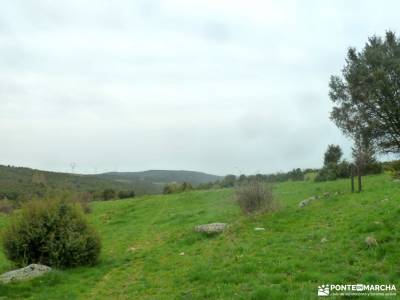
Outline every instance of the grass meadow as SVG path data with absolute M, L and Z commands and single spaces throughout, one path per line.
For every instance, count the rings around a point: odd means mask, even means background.
M 93 203 L 93 212 L 87 216 L 101 234 L 103 247 L 100 261 L 96 266 L 54 271 L 48 275 L 31 281 L 0 286 L 0 299 L 198 299 L 316 299 L 318 284 L 348 284 L 365 283 L 398 284 L 400 279 L 400 184 L 386 175 L 366 177 L 364 181 L 365 192 L 350 194 L 349 180 L 317 183 L 311 181 L 299 182 L 288 182 L 275 185 L 274 193 L 281 206 L 277 212 L 253 216 L 243 216 L 234 200 L 232 189 L 196 191 L 170 195 L 147 196 L 131 199 Z M 228 229 L 220 235 L 207 236 L 194 232 L 193 226 L 210 222 L 225 222 L 230 224 Z M 322 197 L 303 209 L 297 208 L 300 201 L 315 195 L 321 196 L 328 191 L 330 197 Z M 15 267 L 0 253 L 0 273 L 10 270 Z M 364 240 L 368 236 L 375 237 L 379 245 L 368 248 Z M 0 229 L 7 225 L 7 216 L 0 215 Z M 254 227 L 264 227 L 265 231 L 255 231 Z

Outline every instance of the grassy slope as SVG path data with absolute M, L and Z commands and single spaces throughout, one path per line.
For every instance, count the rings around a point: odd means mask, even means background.
M 278 213 L 249 218 L 242 217 L 233 202 L 231 190 L 202 191 L 166 196 L 152 196 L 129 200 L 94 203 L 94 212 L 88 217 L 101 233 L 104 245 L 100 263 L 95 267 L 87 267 L 55 272 L 43 278 L 29 282 L 0 286 L 0 295 L 13 298 L 52 299 L 309 299 L 316 298 L 317 285 L 327 283 L 399 283 L 400 275 L 400 193 L 400 184 L 393 182 L 385 175 L 365 178 L 365 192 L 358 194 L 348 194 L 348 181 L 322 183 L 302 182 L 285 183 L 277 185 L 276 194 L 283 205 Z M 193 232 L 193 225 L 215 221 L 228 222 L 232 225 L 227 232 L 215 237 L 208 238 Z M 327 191 L 339 191 L 345 193 L 316 201 L 304 209 L 297 209 L 298 202 L 315 194 L 320 195 Z M 365 247 L 364 238 L 374 234 L 380 245 L 370 249 Z M 12 265 L 0 254 L 0 272 L 11 269 Z M 254 227 L 265 227 L 266 231 L 254 231 Z M 0 226 L 4 226 L 7 221 L 4 217 L 0 219 Z M 323 237 L 327 238 L 327 243 L 320 243 Z

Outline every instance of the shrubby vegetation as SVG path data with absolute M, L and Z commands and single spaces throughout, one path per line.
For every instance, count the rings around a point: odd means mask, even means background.
M 193 190 L 193 186 L 190 183 L 184 182 L 182 184 L 176 183 L 166 184 L 163 190 L 163 194 L 171 194 L 185 192 Z
M 102 196 L 103 200 L 110 200 L 116 198 L 116 193 L 114 189 L 108 188 L 103 191 Z
M 32 263 L 41 263 L 49 266 L 60 267 L 65 267 L 85 265 L 90 265 L 95 264 L 99 256 L 101 245 L 99 236 L 92 227 L 88 225 L 80 208 L 78 205 L 66 200 L 40 200 L 27 203 L 23 206 L 21 211 L 13 215 L 9 227 L 5 229 L 3 236 L 3 246 L 7 257 L 18 265 L 24 265 Z
M 318 171 L 314 169 L 304 169 L 296 168 L 288 172 L 280 172 L 272 174 L 261 174 L 249 175 L 241 174 L 240 176 L 236 176 L 231 174 L 225 176 L 222 180 L 207 184 L 199 185 L 198 189 L 215 188 L 228 188 L 250 183 L 255 182 L 274 183 L 278 182 L 293 181 L 301 181 L 305 180 L 305 175 L 310 173 Z
M 238 186 L 235 191 L 235 195 L 238 203 L 243 213 L 250 214 L 260 212 L 272 211 L 277 208 L 277 204 L 274 200 L 271 184 L 265 183 L 260 182 L 256 180 L 253 180 L 245 184 Z
M 341 160 L 343 153 L 339 145 L 332 145 L 334 144 L 328 146 L 328 148 L 324 155 L 324 163 L 323 168 L 319 171 L 317 177 L 316 175 L 315 181 L 322 181 L 335 180 L 339 178 L 349 178 L 351 174 L 351 164 L 345 160 Z
M 339 145 L 329 145 L 327 150 L 324 155 L 324 164 L 323 168 L 319 171 L 317 177 L 316 175 L 315 181 L 327 181 L 334 180 L 342 178 L 349 178 L 357 173 L 364 175 L 377 174 L 382 173 L 383 169 L 382 164 L 378 162 L 375 158 L 373 151 L 365 152 L 367 151 L 360 152 L 358 148 L 353 150 L 354 163 L 350 163 L 346 160 L 342 160 L 342 151 Z
M 16 206 L 14 202 L 7 199 L 3 199 L 1 200 L 0 201 L 0 213 L 7 214 L 11 214 L 15 208 Z
M 122 191 L 118 192 L 118 197 L 119 199 L 134 198 L 136 196 L 135 191 L 131 190 L 132 191 Z
M 400 160 L 393 160 L 395 161 L 391 161 L 382 163 L 383 167 L 383 169 L 387 172 L 395 179 L 400 179 Z

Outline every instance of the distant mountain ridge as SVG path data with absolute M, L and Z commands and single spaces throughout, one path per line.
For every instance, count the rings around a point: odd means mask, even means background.
M 0 199 L 25 199 L 34 196 L 41 196 L 50 191 L 59 192 L 67 191 L 82 192 L 92 192 L 99 195 L 106 189 L 112 189 L 116 191 L 135 191 L 135 195 L 152 194 L 162 193 L 165 184 L 173 182 L 188 182 L 195 186 L 202 183 L 213 182 L 223 177 L 200 172 L 179 170 L 153 170 L 138 172 L 113 172 L 98 174 L 85 175 L 38 170 L 30 168 L 0 165 Z
M 149 171 L 131 172 L 111 172 L 95 175 L 98 177 L 121 182 L 138 181 L 146 181 L 151 182 L 157 184 L 165 184 L 173 182 L 187 182 L 193 185 L 198 185 L 203 183 L 214 182 L 223 178 L 220 176 L 214 175 L 202 172 L 195 171 L 179 170 L 147 170 Z

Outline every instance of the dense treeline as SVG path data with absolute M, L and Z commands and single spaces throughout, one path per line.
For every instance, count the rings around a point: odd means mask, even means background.
M 272 174 L 263 174 L 247 175 L 243 174 L 238 176 L 232 174 L 226 175 L 223 179 L 212 182 L 200 184 L 195 187 L 185 182 L 180 184 L 181 183 L 173 183 L 165 185 L 163 193 L 166 194 L 185 192 L 193 190 L 203 190 L 210 189 L 229 188 L 241 185 L 252 182 L 266 182 L 270 183 L 290 181 L 297 181 L 310 180 L 312 177 L 306 175 L 315 174 L 318 172 L 318 169 L 304 169 L 296 168 L 288 172 L 280 172 Z

